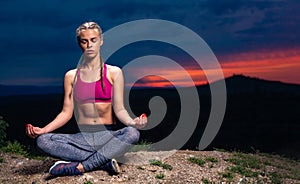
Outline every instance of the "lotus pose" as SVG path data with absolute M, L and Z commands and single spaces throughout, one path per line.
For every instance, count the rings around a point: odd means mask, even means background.
M 138 142 L 140 133 L 137 129 L 142 128 L 147 124 L 147 117 L 143 114 L 136 118 L 132 119 L 125 108 L 123 100 L 124 82 L 122 71 L 119 67 L 105 64 L 101 57 L 100 48 L 103 44 L 102 31 L 99 25 L 94 22 L 86 22 L 78 27 L 76 31 L 77 39 L 79 45 L 83 53 L 81 60 L 77 68 L 66 72 L 64 79 L 64 99 L 62 111 L 50 122 L 46 126 L 41 128 L 28 123 L 26 126 L 26 134 L 32 138 L 36 138 L 37 145 L 41 150 L 50 155 L 63 160 L 55 163 L 49 170 L 50 174 L 55 175 L 80 175 L 85 172 L 91 171 L 97 169 L 102 169 L 107 171 L 111 174 L 118 174 L 120 169 L 115 158 L 122 156 L 130 149 L 132 145 Z M 72 117 L 74 113 L 80 132 L 73 134 L 50 133 L 53 131 L 65 125 Z M 115 117 L 126 125 L 124 128 L 115 130 Z

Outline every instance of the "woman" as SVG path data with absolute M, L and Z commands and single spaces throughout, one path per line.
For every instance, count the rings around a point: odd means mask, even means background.
M 101 57 L 100 48 L 103 44 L 102 31 L 99 25 L 94 22 L 86 22 L 77 28 L 76 32 L 78 43 L 83 53 L 78 69 L 74 69 L 67 72 L 64 79 L 64 101 L 62 110 L 53 121 L 42 128 L 36 127 L 30 124 L 26 124 L 26 132 L 29 137 L 33 138 L 37 138 L 37 146 L 45 152 L 55 157 L 65 160 L 56 162 L 49 170 L 50 174 L 55 175 L 81 175 L 82 173 L 96 169 L 102 169 L 107 171 L 111 174 L 118 174 L 120 170 L 116 160 L 114 158 L 121 156 L 134 144 L 139 140 L 139 131 L 135 128 L 141 128 L 145 126 L 147 121 L 145 114 L 132 119 L 124 107 L 123 101 L 124 81 L 121 69 L 115 66 L 111 66 L 104 63 Z M 74 111 L 77 122 L 81 132 L 74 134 L 59 134 L 51 132 L 65 125 L 72 117 Z M 128 126 L 119 130 L 113 130 L 114 124 L 114 115 L 123 123 Z

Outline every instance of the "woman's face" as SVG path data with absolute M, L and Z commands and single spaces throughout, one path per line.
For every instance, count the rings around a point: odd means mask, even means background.
M 100 38 L 99 32 L 93 29 L 86 29 L 88 30 L 81 31 L 81 33 L 79 35 L 78 42 L 80 47 L 84 53 L 85 56 L 92 58 L 99 54 L 100 50 L 101 45 L 102 47 L 103 41 L 101 37 Z

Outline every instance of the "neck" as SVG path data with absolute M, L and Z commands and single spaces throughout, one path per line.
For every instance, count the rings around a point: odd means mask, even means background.
M 100 57 L 90 58 L 86 58 L 85 56 L 84 61 L 82 67 L 83 65 L 83 67 L 88 69 L 91 70 L 99 69 L 101 64 L 103 64 L 101 61 Z

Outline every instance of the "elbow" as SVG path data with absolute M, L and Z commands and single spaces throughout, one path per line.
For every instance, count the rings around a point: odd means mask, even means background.
M 114 112 L 116 116 L 117 116 L 122 113 L 125 109 L 126 108 L 117 108 L 115 109 L 114 107 Z
M 72 114 L 68 114 L 66 118 L 68 121 L 72 118 Z
M 117 114 L 122 108 L 119 107 L 121 106 L 118 106 L 114 104 L 113 103 L 113 107 L 112 105 L 114 113 Z
M 65 117 L 69 120 L 72 118 L 73 114 L 71 111 L 70 114 L 69 112 L 66 116 L 68 117 Z
M 73 114 L 73 112 L 71 111 L 67 111 L 63 110 L 61 113 L 65 120 L 68 121 L 72 118 Z

